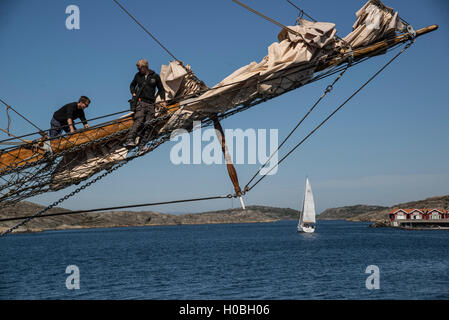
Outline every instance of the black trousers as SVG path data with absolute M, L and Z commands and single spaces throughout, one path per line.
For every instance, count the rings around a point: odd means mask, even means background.
M 133 116 L 134 123 L 128 135 L 127 139 L 130 140 L 135 141 L 136 137 L 140 136 L 139 145 L 144 144 L 149 137 L 148 137 L 151 133 L 153 126 L 150 122 L 154 119 L 155 115 L 155 105 L 153 104 L 142 101 L 139 101 L 136 107 L 136 110 Z

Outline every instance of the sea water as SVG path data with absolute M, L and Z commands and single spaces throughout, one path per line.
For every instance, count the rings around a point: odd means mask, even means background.
M 296 232 L 296 220 L 270 223 L 160 226 L 52 231 L 30 234 L 15 234 L 0 238 L 0 299 L 251 299 L 449 299 L 449 231 L 411 231 L 389 228 L 369 228 L 369 224 L 339 221 L 318 221 L 315 234 L 300 234 Z

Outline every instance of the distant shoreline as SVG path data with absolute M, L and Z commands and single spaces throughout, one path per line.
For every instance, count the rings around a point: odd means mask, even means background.
M 233 209 L 176 215 L 147 211 L 138 212 L 132 211 L 107 212 L 92 214 L 65 215 L 41 218 L 37 218 L 31 221 L 26 225 L 21 227 L 14 231 L 16 233 L 26 233 L 39 232 L 51 230 L 66 230 L 79 229 L 128 227 L 149 226 L 165 226 L 188 225 L 215 224 L 258 223 L 266 223 L 284 220 L 297 220 L 300 212 L 289 208 L 277 208 L 262 206 L 248 206 L 246 210 L 238 209 Z M 21 204 L 21 208 L 11 208 L 7 214 L 0 211 L 0 217 L 22 216 L 31 214 L 39 210 L 39 206 L 30 202 Z M 18 221 L 11 221 L 0 224 L 0 231 L 4 231 L 18 223 Z M 59 212 L 64 209 L 53 209 Z
M 281 221 L 296 221 L 296 219 L 283 219 L 281 220 L 252 221 L 232 222 L 221 222 L 199 223 L 190 223 L 168 224 L 158 224 L 136 225 L 126 225 L 104 226 L 65 226 L 49 229 L 27 228 L 23 229 L 19 228 L 13 233 L 17 234 L 36 233 L 50 231 L 63 231 L 72 230 L 95 229 L 105 229 L 126 228 L 145 227 L 184 226 L 208 225 L 229 224 L 244 224 L 267 223 L 271 223 Z M 4 227 L 0 227 L 0 233 L 7 230 L 9 228 Z
M 85 213 L 73 215 L 66 215 L 34 219 L 24 226 L 17 229 L 14 233 L 29 233 L 53 230 L 75 230 L 97 228 L 114 228 L 127 227 L 150 226 L 196 225 L 209 224 L 263 223 L 285 220 L 298 220 L 300 211 L 289 208 L 282 208 L 252 205 L 245 210 L 238 208 L 197 213 L 175 214 L 169 214 L 150 211 L 116 211 L 91 214 Z M 317 220 L 335 220 L 353 222 L 369 222 L 371 227 L 375 228 L 386 227 L 392 227 L 389 218 L 390 209 L 399 207 L 406 208 L 449 208 L 449 196 L 438 196 L 426 199 L 388 207 L 369 205 L 356 205 L 327 209 L 317 216 Z M 11 207 L 0 209 L 0 218 L 6 218 L 27 216 L 35 213 L 45 207 L 24 200 Z M 16 225 L 19 221 L 0 222 L 0 231 L 4 231 Z M 70 212 L 70 210 L 59 208 L 52 208 L 48 213 Z M 414 228 L 410 230 L 418 230 Z

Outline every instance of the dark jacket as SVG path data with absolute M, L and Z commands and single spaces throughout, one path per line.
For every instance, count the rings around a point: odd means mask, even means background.
M 66 125 L 68 124 L 67 119 L 71 118 L 73 122 L 74 120 L 79 118 L 82 122 L 83 124 L 87 124 L 86 118 L 83 110 L 78 108 L 78 103 L 77 102 L 74 102 L 67 104 L 62 107 L 53 114 L 53 118 L 55 118 L 62 125 Z
M 159 75 L 152 70 L 150 70 L 146 84 L 142 92 L 138 98 L 140 98 L 144 101 L 150 103 L 154 103 L 156 98 L 156 87 L 157 89 L 157 94 L 162 98 L 160 99 L 165 100 L 165 91 L 160 78 Z M 138 72 L 135 76 L 133 80 L 130 85 L 130 90 L 132 94 L 137 94 L 137 92 L 141 87 L 145 80 L 145 75 L 143 75 Z

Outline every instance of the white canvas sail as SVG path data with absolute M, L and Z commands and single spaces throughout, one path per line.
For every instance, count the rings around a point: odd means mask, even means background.
M 305 194 L 304 196 L 303 209 L 300 216 L 300 226 L 304 223 L 314 223 L 316 222 L 315 215 L 316 215 L 314 202 L 312 190 L 308 179 L 307 177 L 306 182 Z

